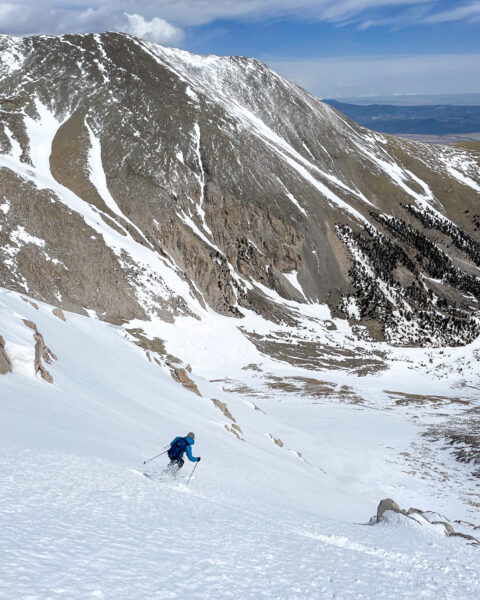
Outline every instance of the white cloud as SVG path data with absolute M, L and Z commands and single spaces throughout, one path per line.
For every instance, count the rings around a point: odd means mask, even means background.
M 367 57 L 335 58 L 312 60 L 271 60 L 267 61 L 271 68 L 319 97 L 343 97 L 367 95 L 385 95 L 419 93 L 426 94 L 480 92 L 480 53 L 478 54 L 450 54 L 427 56 Z
M 120 0 L 114 3 L 91 0 L 96 6 L 82 6 L 82 0 L 78 0 L 73 7 L 64 1 L 62 8 L 58 8 L 51 2 L 47 0 L 40 0 L 35 3 L 31 0 L 18 0 L 18 4 L 0 3 L 0 33 L 6 33 L 16 35 L 31 35 L 45 33 L 52 34 L 101 32 L 110 30 L 127 32 L 132 34 L 158 43 L 169 44 L 175 44 L 182 41 L 184 34 L 182 29 L 157 16 L 153 16 L 149 19 L 138 13 L 128 14 L 120 7 L 125 3 Z M 129 4 L 140 4 L 133 2 Z
M 457 6 L 450 10 L 431 15 L 424 22 L 431 23 L 449 22 L 456 21 L 461 21 L 465 20 L 471 22 L 480 20 L 480 2 L 476 1 L 462 6 Z
M 183 30 L 169 23 L 163 19 L 156 17 L 148 21 L 141 15 L 136 13 L 134 14 L 125 13 L 128 23 L 126 31 L 138 37 L 162 44 L 174 44 L 179 42 L 184 38 L 184 34 Z
M 341 23 L 360 20 L 362 15 L 392 7 L 405 7 L 435 3 L 438 0 L 200 0 L 162 0 L 161 5 L 162 16 L 170 21 L 174 22 L 181 26 L 193 26 L 209 23 L 217 19 L 239 19 L 243 20 L 281 18 L 285 17 Z M 141 3 L 144 7 L 143 14 L 149 14 L 144 5 L 151 5 L 154 1 L 148 0 Z
M 16 0 L 4 3 L 0 2 L 0 32 L 22 35 L 34 33 L 58 33 L 117 30 L 130 26 L 153 39 L 164 40 L 180 40 L 182 36 L 178 28 L 189 27 L 210 23 L 218 19 L 240 19 L 244 20 L 281 18 L 326 21 L 341 25 L 350 24 L 366 27 L 376 25 L 407 24 L 456 20 L 472 20 L 477 16 L 479 0 L 455 0 L 455 8 L 445 11 L 445 2 L 441 0 Z M 129 21 L 124 14 L 139 18 Z M 176 34 L 169 26 L 177 29 Z

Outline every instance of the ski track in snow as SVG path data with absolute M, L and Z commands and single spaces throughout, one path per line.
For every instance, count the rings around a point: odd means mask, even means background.
M 22 451 L 1 462 L 2 498 L 0 540 L 3 576 L 0 583 L 0 598 L 93 598 L 143 600 L 147 598 L 180 599 L 230 598 L 257 599 L 262 597 L 279 599 L 330 598 L 446 598 L 476 599 L 480 593 L 480 581 L 475 550 L 434 534 L 424 535 L 419 526 L 391 532 L 385 527 L 372 528 L 327 520 L 313 523 L 301 515 L 286 511 L 283 516 L 266 502 L 262 505 L 234 507 L 227 493 L 212 497 L 200 484 L 201 475 L 191 481 L 191 487 L 162 483 L 138 477 L 119 464 L 73 456 Z

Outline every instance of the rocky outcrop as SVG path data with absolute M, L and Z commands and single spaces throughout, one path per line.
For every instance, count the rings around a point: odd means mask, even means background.
M 66 322 L 66 318 L 61 308 L 60 308 L 57 307 L 52 309 L 52 313 L 58 318 L 63 321 Z
M 201 394 L 197 386 L 189 376 L 187 372 L 188 367 L 180 363 L 175 363 L 168 360 L 167 359 L 166 363 L 170 368 L 171 375 L 173 379 L 179 383 L 184 387 L 190 391 L 201 397 Z
M 31 305 L 36 311 L 39 308 L 37 304 L 30 300 L 24 297 L 22 297 L 22 300 L 27 303 Z
M 232 422 L 231 424 L 225 424 L 224 427 L 229 433 L 231 433 L 240 440 L 245 441 L 241 436 L 243 432 L 241 428 L 237 423 L 236 420 L 228 409 L 227 404 L 216 399 L 211 399 L 214 405 L 221 411 L 224 416 Z
M 398 504 L 391 498 L 387 498 L 380 501 L 380 502 L 377 508 L 376 521 L 377 523 L 381 521 L 383 513 L 388 510 L 392 510 L 392 511 L 406 515 L 407 513 L 401 510 Z
M 406 510 L 401 509 L 397 503 L 391 498 L 382 499 L 377 508 L 376 516 L 370 519 L 371 525 L 383 522 L 389 522 L 388 513 L 394 513 L 402 515 L 407 519 L 413 520 L 421 525 L 425 524 L 438 525 L 442 526 L 446 536 L 455 537 L 461 537 L 470 541 L 475 545 L 480 545 L 480 540 L 470 534 L 464 532 L 456 531 L 451 522 L 444 516 L 434 512 L 426 511 L 416 508 L 410 508 Z M 468 523 L 474 530 L 476 527 Z
M 34 365 L 35 374 L 39 374 L 43 379 L 49 383 L 55 383 L 52 376 L 43 363 L 52 364 L 53 360 L 57 360 L 56 356 L 46 345 L 42 334 L 38 330 L 36 324 L 29 320 L 23 319 L 25 325 L 34 331 L 35 348 Z
M 5 343 L 3 338 L 0 334 L 0 374 L 3 375 L 8 373 L 12 371 L 12 364 L 9 358 L 5 348 Z
M 212 399 L 213 404 L 224 414 L 224 416 L 230 420 L 234 423 L 236 423 L 236 419 L 233 417 L 228 408 L 226 403 L 220 401 L 216 399 Z
M 283 448 L 284 444 L 282 440 L 280 438 L 276 438 L 272 435 L 271 434 L 267 434 L 268 436 L 272 441 L 274 443 L 278 446 L 282 448 Z
M 239 435 L 243 433 L 241 429 L 238 425 L 234 424 L 230 425 L 225 424 L 224 427 L 228 432 L 232 434 L 238 439 L 242 441 L 246 441 Z

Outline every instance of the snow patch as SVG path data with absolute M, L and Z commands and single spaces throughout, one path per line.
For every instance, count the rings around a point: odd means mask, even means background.
M 22 153 L 22 149 L 18 141 L 14 138 L 13 134 L 7 125 L 4 125 L 4 130 L 6 135 L 9 140 L 11 148 L 9 155 L 16 160 L 20 160 Z
M 5 214 L 3 215 L 7 215 L 10 209 L 10 201 L 6 199 L 5 198 L 2 204 L 0 204 L 0 211 L 1 211 Z
M 298 280 L 298 273 L 297 271 L 293 271 L 289 273 L 282 273 L 283 275 L 287 280 L 301 295 L 304 299 L 308 301 L 308 300 L 305 295 L 302 287 Z
M 17 245 L 21 245 L 21 243 L 29 243 L 33 244 L 42 248 L 45 246 L 45 241 L 39 238 L 28 233 L 23 226 L 19 226 L 10 233 L 10 240 Z

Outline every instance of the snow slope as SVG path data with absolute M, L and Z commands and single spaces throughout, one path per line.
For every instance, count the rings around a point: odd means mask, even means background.
M 365 526 L 381 497 L 393 496 L 402 506 L 418 506 L 447 513 L 450 518 L 473 518 L 469 510 L 449 487 L 409 473 L 399 456 L 417 436 L 417 426 L 402 413 L 384 409 L 377 376 L 362 383 L 379 404 L 366 407 L 343 403 L 315 403 L 300 394 L 265 394 L 250 371 L 243 371 L 245 381 L 258 389 L 254 401 L 245 393 L 228 393 L 225 381 L 212 381 L 215 369 L 227 376 L 229 361 L 216 361 L 222 349 L 205 340 L 203 378 L 194 374 L 203 371 L 198 353 L 193 377 L 203 397 L 185 390 L 169 376 L 167 368 L 148 361 L 144 351 L 127 339 L 125 329 L 77 314 L 66 314 L 66 323 L 54 316 L 47 304 L 30 305 L 16 293 L 0 290 L 0 327 L 14 370 L 0 380 L 1 475 L 0 508 L 0 599 L 95 598 L 121 599 L 170 598 L 419 598 L 477 598 L 480 592 L 480 555 L 478 549 L 457 538 L 448 538 L 436 529 L 403 522 Z M 196 431 L 194 454 L 203 457 L 190 484 L 157 481 L 165 462 L 161 457 L 147 466 L 154 479 L 142 477 L 143 460 L 157 454 L 174 436 Z M 33 320 L 58 360 L 48 367 L 56 383 L 48 384 L 33 374 L 33 333 L 21 320 Z M 225 402 L 242 430 L 242 442 L 224 428 L 230 421 L 211 403 L 212 398 Z M 234 356 L 238 366 L 261 357 L 257 349 L 244 338 L 241 358 Z M 263 357 L 269 370 L 284 378 L 301 372 Z M 217 326 L 233 320 L 216 315 Z M 186 347 L 186 337 L 179 326 L 178 337 Z M 166 342 L 175 346 L 175 328 Z M 223 345 L 223 354 L 229 354 L 229 339 Z M 190 475 L 191 465 L 186 465 L 182 476 Z M 199 344 L 193 333 L 191 347 Z M 451 471 L 459 467 L 450 459 Z M 281 438 L 283 447 L 272 442 Z M 240 378 L 240 367 L 232 376 Z

